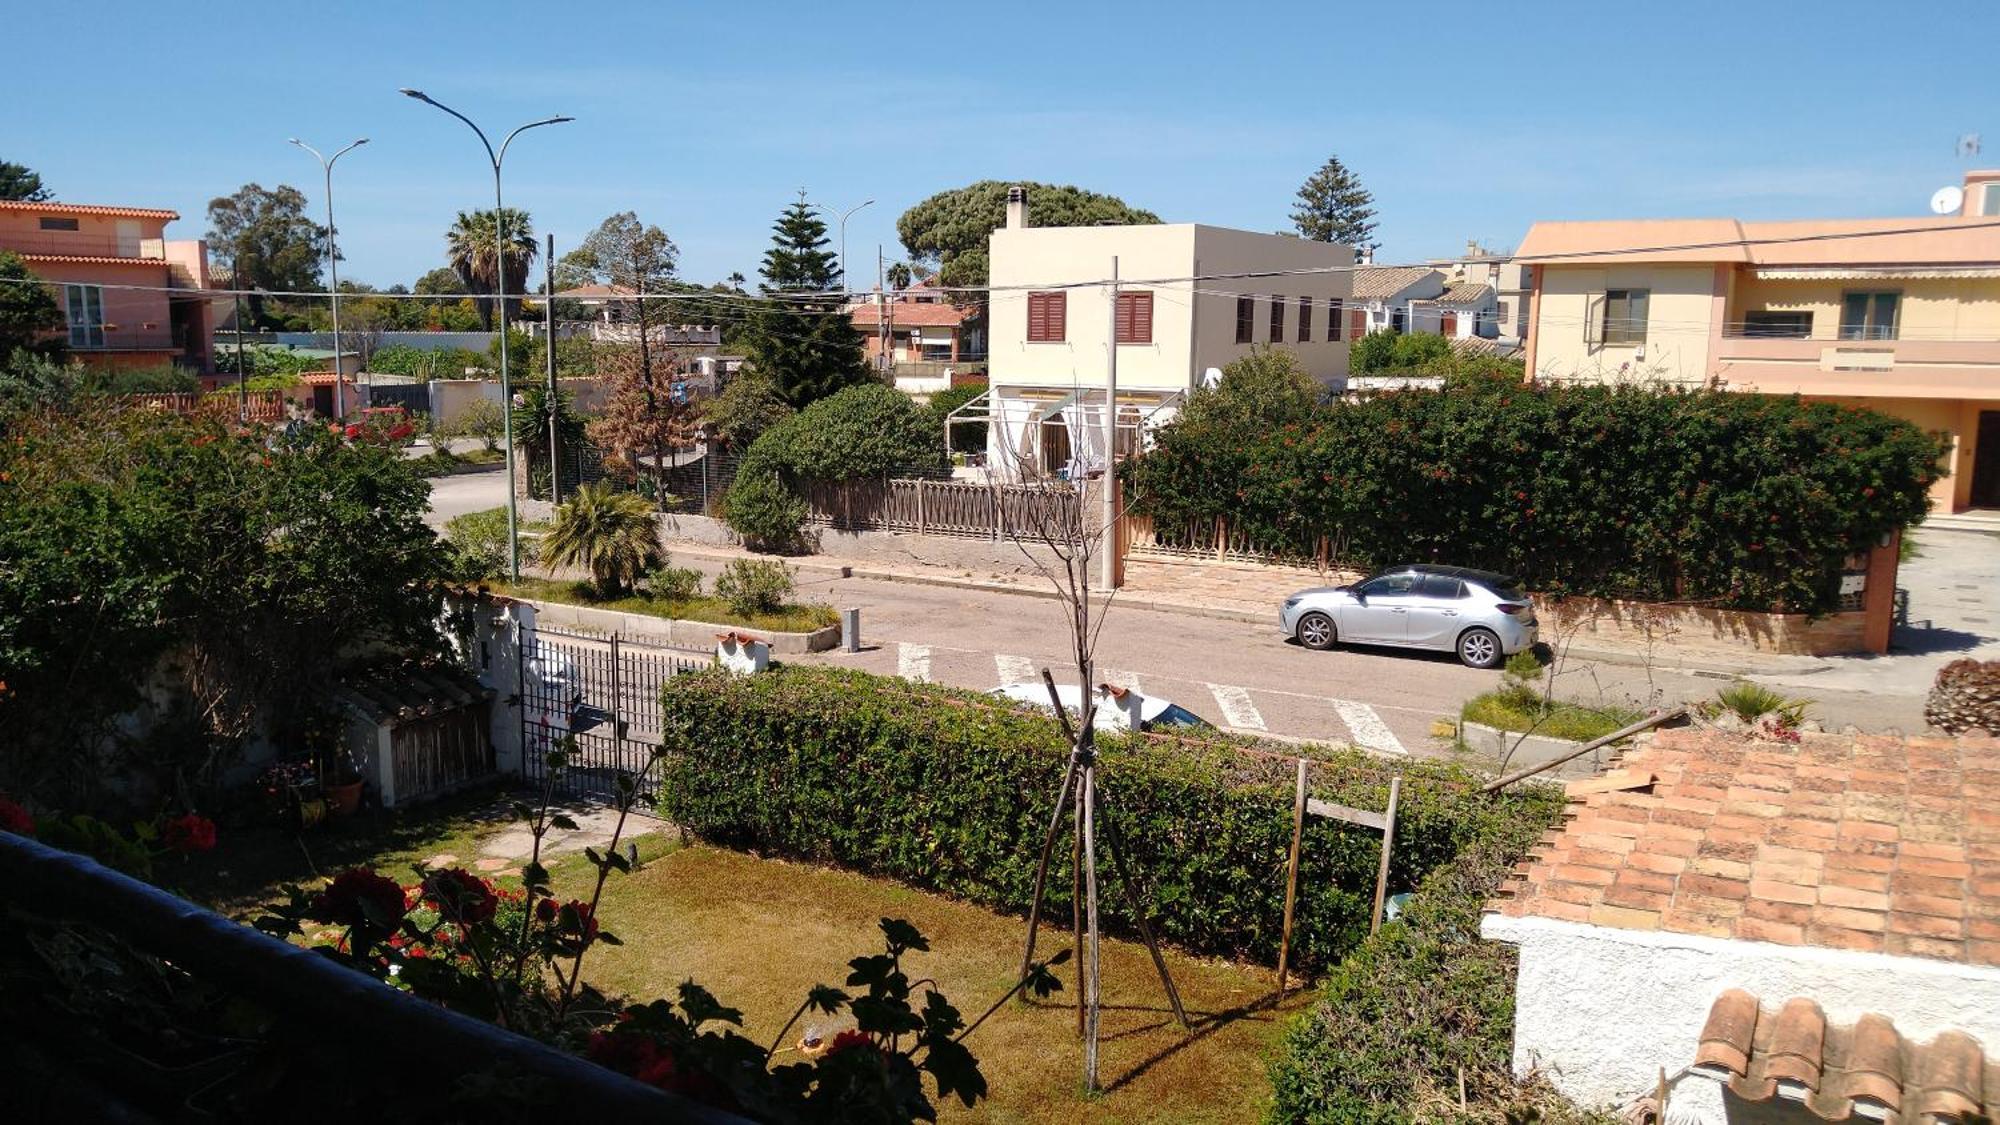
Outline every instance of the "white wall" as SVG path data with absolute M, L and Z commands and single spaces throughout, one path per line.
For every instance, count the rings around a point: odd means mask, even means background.
M 1711 1004 L 1727 988 L 1745 988 L 1771 1009 L 1796 996 L 1818 1002 L 1830 1023 L 1843 1025 L 1871 1012 L 1886 1016 L 1906 1039 L 1921 1043 L 1946 1030 L 1961 1030 L 1980 1042 L 1989 1054 L 2000 1054 L 2000 969 L 1939 960 L 1613 928 L 1547 919 L 1488 915 L 1482 925 L 1482 936 L 1516 944 L 1521 952 L 1516 993 L 1514 1064 L 1518 1072 L 1538 1069 L 1569 1097 L 1585 1105 L 1619 1107 L 1653 1090 L 1662 1067 L 1670 1077 L 1692 1063 Z

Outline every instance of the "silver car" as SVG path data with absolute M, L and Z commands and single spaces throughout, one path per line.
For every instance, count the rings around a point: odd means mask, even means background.
M 1463 663 L 1474 668 L 1496 668 L 1511 654 L 1534 647 L 1538 637 L 1532 601 L 1507 576 L 1462 567 L 1416 564 L 1389 568 L 1354 586 L 1307 589 L 1284 600 L 1279 619 L 1284 632 L 1309 649 L 1326 650 L 1340 643 L 1393 646 L 1455 652 Z

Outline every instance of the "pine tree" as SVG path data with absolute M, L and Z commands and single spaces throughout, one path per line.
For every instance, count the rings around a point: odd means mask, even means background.
M 749 326 L 749 351 L 756 366 L 777 380 L 788 403 L 797 408 L 849 386 L 871 381 L 862 352 L 862 341 L 837 297 L 796 295 L 824 295 L 836 287 L 839 271 L 835 255 L 827 251 L 826 227 L 804 200 L 803 192 L 799 201 L 789 206 L 774 225 L 773 247 L 763 256 L 761 290 L 769 300 L 755 313 Z
M 1372 194 L 1363 187 L 1358 177 L 1334 155 L 1299 188 L 1292 219 L 1299 234 L 1313 240 L 1346 244 L 1360 249 L 1377 247 L 1373 237 L 1377 225 Z

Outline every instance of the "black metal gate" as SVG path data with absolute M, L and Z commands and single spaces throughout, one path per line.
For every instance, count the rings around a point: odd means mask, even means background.
M 410 414 L 428 416 L 431 410 L 428 384 L 373 384 L 365 386 L 370 407 L 387 407 L 400 406 Z
M 711 667 L 714 655 L 702 651 L 670 648 L 616 634 L 591 634 L 537 626 L 523 637 L 520 673 L 524 779 L 538 791 L 548 782 L 548 756 L 569 741 L 573 750 L 554 780 L 557 795 L 566 799 L 613 799 L 620 772 L 638 775 L 642 798 L 633 811 L 653 815 L 652 796 L 658 787 L 658 771 L 653 757 L 665 731 L 660 689 L 670 677 Z

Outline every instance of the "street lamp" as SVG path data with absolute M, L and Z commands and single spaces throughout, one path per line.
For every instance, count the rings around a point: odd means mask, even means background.
M 499 316 L 501 400 L 507 407 L 502 415 L 506 470 L 509 482 L 507 493 L 507 526 L 510 579 L 518 582 L 520 574 L 517 526 L 518 520 L 514 481 L 515 466 L 505 298 L 506 282 L 505 272 L 506 242 L 501 186 L 501 172 L 505 154 L 513 139 L 528 129 L 573 121 L 572 117 L 556 116 L 523 124 L 507 134 L 497 153 L 484 132 L 466 116 L 415 89 L 401 88 L 400 93 L 435 107 L 460 120 L 475 132 L 488 154 L 494 177 L 495 199 L 496 255 L 494 264 Z
M 334 227 L 332 184 L 331 180 L 333 165 L 342 155 L 369 142 L 364 136 L 328 157 L 322 155 L 318 150 L 296 138 L 289 138 L 289 142 L 312 154 L 322 165 L 325 181 L 327 224 L 327 252 L 330 275 L 335 417 L 337 421 L 344 421 L 343 374 L 341 368 L 341 359 L 336 235 Z
M 845 228 L 848 218 L 853 214 L 875 202 L 871 198 L 842 213 L 839 220 L 840 272 L 840 281 L 844 296 L 846 285 L 846 268 L 847 262 L 845 236 Z

